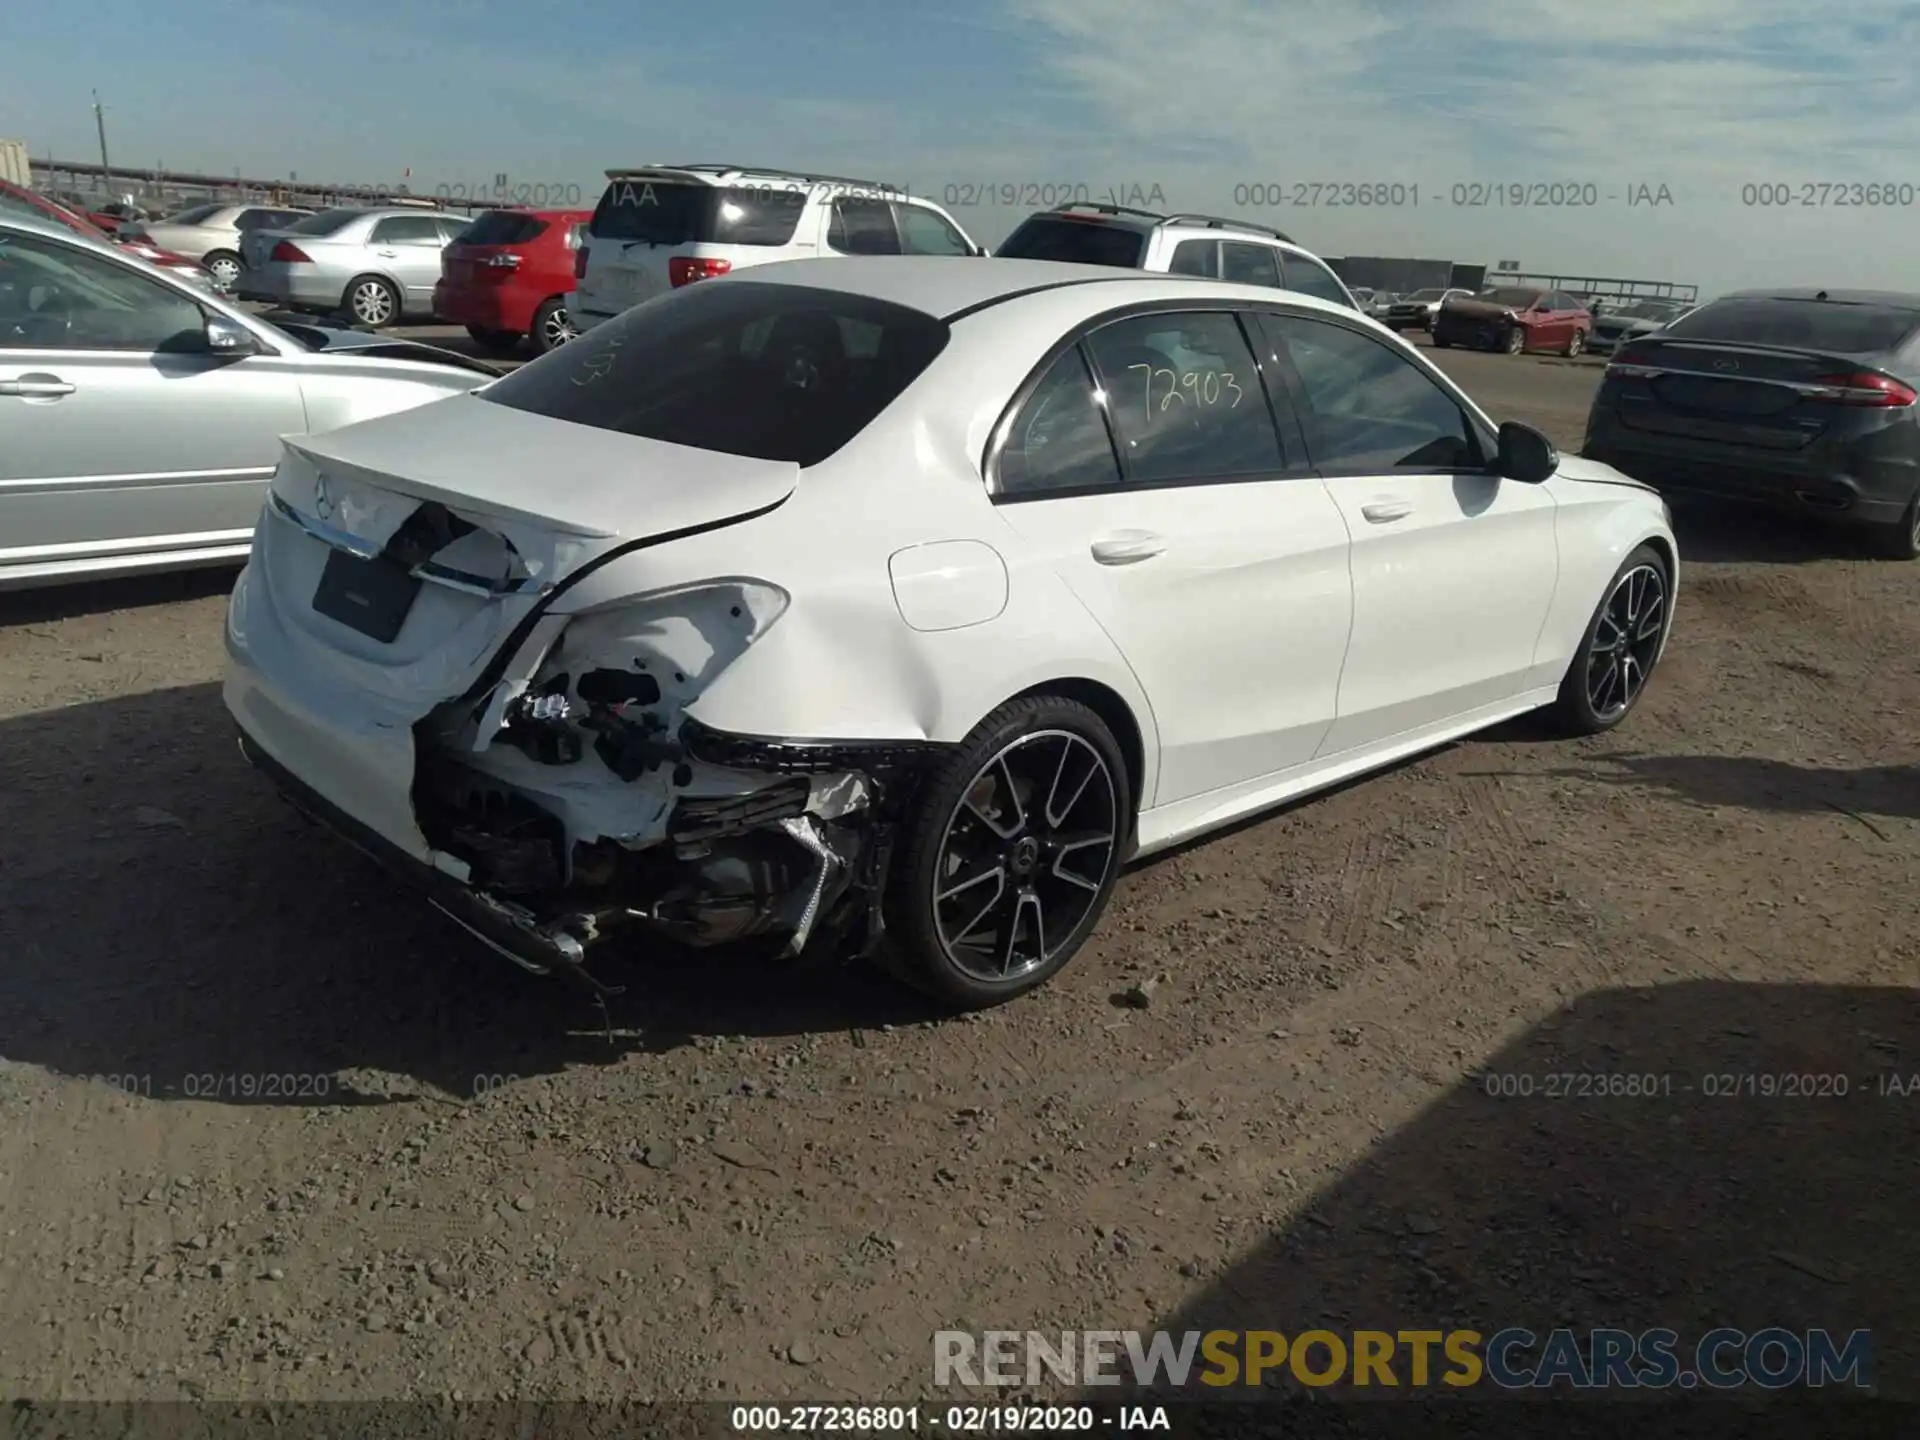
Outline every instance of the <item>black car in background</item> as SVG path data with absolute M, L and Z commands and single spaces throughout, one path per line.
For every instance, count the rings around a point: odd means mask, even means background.
M 1661 490 L 1766 504 L 1864 527 L 1879 553 L 1904 560 L 1920 556 L 1920 295 L 1844 290 L 1778 290 L 1734 292 L 1702 306 L 1653 335 L 1633 338 L 1616 350 L 1591 408 L 1583 452 Z

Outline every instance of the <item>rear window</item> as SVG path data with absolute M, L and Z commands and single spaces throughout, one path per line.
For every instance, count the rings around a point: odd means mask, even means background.
M 1898 349 L 1920 326 L 1920 310 L 1842 302 L 1762 297 L 1748 297 L 1717 300 L 1666 327 L 1664 337 L 1760 344 L 1852 354 L 1872 354 Z
M 754 246 L 779 246 L 791 242 L 807 199 L 806 189 L 777 186 L 755 187 L 716 187 L 703 184 L 634 178 L 610 182 L 596 208 L 589 232 L 596 238 L 661 245 L 708 243 Z
M 525 244 L 535 239 L 547 229 L 547 222 L 527 214 L 510 211 L 489 211 L 483 213 L 459 233 L 457 242 L 468 245 L 497 246 Z
M 886 409 L 933 361 L 951 338 L 946 322 L 920 311 L 866 297 L 815 288 L 730 279 L 686 287 L 634 307 L 562 348 L 483 389 L 481 398 L 526 412 L 653 440 L 752 458 L 814 466 L 838 451 Z
M 331 236 L 346 228 L 368 212 L 360 209 L 336 209 L 308 216 L 287 227 L 283 233 L 320 237 Z
M 1146 235 L 1133 229 L 1092 222 L 1035 216 L 1022 223 L 993 253 L 1000 258 L 1034 259 L 1110 266 L 1122 268 L 1139 268 L 1146 248 Z

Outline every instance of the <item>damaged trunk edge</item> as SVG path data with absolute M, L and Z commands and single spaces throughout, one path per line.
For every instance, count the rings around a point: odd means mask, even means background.
M 434 903 L 489 946 L 534 973 L 562 975 L 602 994 L 618 993 L 586 970 L 589 953 L 615 931 L 698 947 L 764 940 L 795 956 L 811 944 L 862 953 L 878 943 L 883 927 L 879 906 L 899 815 L 935 745 L 928 741 L 837 743 L 734 736 L 706 728 L 686 713 L 707 687 L 778 619 L 787 597 L 773 587 L 745 579 L 716 580 L 571 616 L 549 614 L 551 602 L 596 563 L 571 576 L 523 620 L 470 690 L 433 708 L 414 724 L 413 813 L 429 846 L 463 866 L 461 903 Z M 621 547 L 619 554 L 675 537 L 663 536 Z

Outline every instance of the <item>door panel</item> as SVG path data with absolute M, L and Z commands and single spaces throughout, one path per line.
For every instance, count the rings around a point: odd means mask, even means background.
M 0 387 L 31 373 L 56 379 L 74 388 L 58 399 L 20 399 L 0 393 L 0 426 L 8 440 L 0 449 L 0 565 L 244 541 L 258 517 L 266 483 L 279 459 L 279 435 L 305 431 L 305 414 L 296 376 L 271 356 L 234 359 L 201 356 L 0 350 Z
M 1101 383 L 1097 398 L 1087 356 L 1069 349 L 1020 412 L 997 466 L 999 515 L 1067 584 L 1113 639 L 1148 696 L 1162 746 L 1157 789 L 1143 804 L 1158 807 L 1302 765 L 1313 757 L 1332 722 L 1351 611 L 1347 528 L 1323 481 L 1298 471 L 1276 439 L 1257 365 L 1231 313 L 1201 315 L 1163 312 L 1105 324 L 1088 343 Z
M 1333 722 L 1321 751 L 1326 756 L 1369 746 L 1515 696 L 1531 686 L 1535 647 L 1556 587 L 1558 564 L 1552 496 L 1543 488 L 1500 479 L 1483 472 L 1484 437 L 1452 396 L 1405 352 L 1336 322 L 1291 316 L 1268 321 L 1265 329 L 1299 408 L 1308 450 L 1352 536 L 1353 622 Z

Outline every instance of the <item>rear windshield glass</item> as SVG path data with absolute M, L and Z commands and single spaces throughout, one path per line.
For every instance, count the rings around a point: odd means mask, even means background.
M 1480 301 L 1518 309 L 1525 309 L 1531 306 L 1539 299 L 1543 292 L 1537 290 L 1517 288 L 1495 288 L 1480 293 L 1475 298 Z
M 1920 325 L 1920 310 L 1863 304 L 1764 297 L 1723 298 L 1702 307 L 1661 332 L 1667 337 L 1782 346 L 1851 354 L 1871 354 L 1897 349 Z
M 1147 236 L 1137 230 L 1091 222 L 1036 216 L 1022 223 L 993 253 L 1000 258 L 1037 259 L 1137 269 L 1143 258 Z
M 308 216 L 287 227 L 284 233 L 320 237 L 329 236 L 337 233 L 368 212 L 360 209 L 336 209 Z
M 526 214 L 510 211 L 488 211 L 481 215 L 457 235 L 457 243 L 486 246 L 523 244 L 533 240 L 546 230 L 548 222 Z
M 638 177 L 610 182 L 597 207 L 589 230 L 593 237 L 658 245 L 709 243 L 757 246 L 780 246 L 791 242 L 808 195 L 804 187 L 719 187 Z
M 921 311 L 838 291 L 744 280 L 723 280 L 682 288 L 635 307 L 555 352 L 485 388 L 482 398 L 520 410 L 591 427 L 717 452 L 811 466 L 833 455 L 887 408 L 944 348 L 951 334 L 945 322 Z

